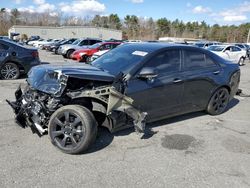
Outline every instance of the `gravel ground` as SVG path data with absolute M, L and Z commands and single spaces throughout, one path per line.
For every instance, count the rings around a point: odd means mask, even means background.
M 250 98 L 236 97 L 230 104 L 230 109 L 224 114 L 217 116 L 211 116 L 200 112 L 169 119 L 148 125 L 151 130 L 144 139 L 140 139 L 133 129 L 129 129 L 112 134 L 103 128 L 99 130 L 97 139 L 91 150 L 87 154 L 79 155 L 70 155 L 64 154 L 51 145 L 47 135 L 41 138 L 31 133 L 30 129 L 22 129 L 14 123 L 12 109 L 6 104 L 5 99 L 14 99 L 14 92 L 20 83 L 24 83 L 25 79 L 21 79 L 14 81 L 6 81 L 0 80 L 0 176 L 0 187 L 77 187 L 156 187 L 220 187 L 250 187 Z M 248 61 L 245 66 L 241 67 L 242 73 L 240 88 L 246 93 L 250 94 L 250 65 Z M 42 61 L 57 64 L 61 62 L 68 64 L 73 62 L 41 50 L 40 55 Z

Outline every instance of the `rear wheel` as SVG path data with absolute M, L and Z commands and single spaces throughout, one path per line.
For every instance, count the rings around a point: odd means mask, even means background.
M 97 132 L 97 123 L 93 115 L 87 108 L 77 105 L 68 105 L 59 109 L 53 113 L 50 119 L 48 128 L 49 130 L 49 134 L 52 144 L 53 144 L 62 151 L 69 154 L 77 154 L 82 153 L 88 149 L 88 148 L 95 140 Z
M 9 62 L 9 63 L 4 64 L 1 68 L 0 71 L 2 80 L 3 79 L 15 79 L 19 78 L 20 74 L 20 71 L 18 66 L 14 63 Z
M 229 100 L 229 92 L 226 88 L 222 87 L 223 88 L 220 88 L 216 91 L 215 92 L 212 96 L 210 100 L 207 108 L 207 112 L 212 115 L 218 115 L 222 113 L 226 110 Z

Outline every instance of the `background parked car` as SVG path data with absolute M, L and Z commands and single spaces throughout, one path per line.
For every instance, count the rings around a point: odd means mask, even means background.
M 45 41 L 40 43 L 38 46 L 40 49 L 45 49 L 45 45 L 46 46 L 62 41 L 62 39 L 53 39 L 50 41 L 45 42 L 47 41 Z
M 232 45 L 214 45 L 207 48 L 207 50 L 209 50 L 213 52 L 221 57 L 239 64 L 239 65 L 243 65 L 246 57 L 246 51 L 236 46 Z
M 60 46 L 68 44 L 71 44 L 77 40 L 76 38 L 70 38 L 72 39 L 67 39 L 63 41 L 55 43 L 56 44 L 49 45 L 48 50 L 51 51 L 55 52 L 55 54 L 58 54 L 58 50 Z
M 32 67 L 40 64 L 40 62 L 37 49 L 31 48 L 27 48 L 14 42 L 9 41 L 2 39 L 0 39 L 0 74 L 2 79 L 17 79 L 22 74 L 26 74 L 30 69 Z
M 241 43 L 236 43 L 235 46 L 237 46 L 246 51 L 247 57 L 249 60 L 250 58 L 250 48 L 247 44 Z
M 92 55 L 96 52 L 106 50 L 110 50 L 116 47 L 122 43 L 120 42 L 100 42 L 102 43 L 97 43 L 85 49 L 80 49 L 73 52 L 70 58 L 77 61 L 82 62 L 89 62 Z
M 44 39 L 41 39 L 40 37 L 40 39 L 29 41 L 27 44 L 32 46 L 37 43 L 41 41 L 44 41 Z
M 27 44 L 32 41 L 39 40 L 40 38 L 40 36 L 31 36 L 25 43 Z
M 202 41 L 194 43 L 195 46 L 203 48 L 208 48 L 210 46 L 214 45 L 218 45 L 221 43 L 217 42 L 205 41 Z
M 62 55 L 65 58 L 70 58 L 71 54 L 76 50 L 88 47 L 92 45 L 97 43 L 102 42 L 102 41 L 98 39 L 86 38 L 84 39 L 80 39 L 71 44 L 68 44 L 60 46 L 59 51 L 58 49 L 58 53 Z
M 53 43 L 53 39 L 46 39 L 48 40 L 38 41 L 33 44 L 34 47 L 40 48 L 41 45 L 49 43 Z M 56 40 L 58 41 L 57 38 Z
M 96 52 L 91 56 L 90 61 L 91 62 L 98 58 L 109 51 L 111 50 L 104 50 Z

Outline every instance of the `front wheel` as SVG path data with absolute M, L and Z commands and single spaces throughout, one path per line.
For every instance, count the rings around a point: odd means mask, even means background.
M 48 127 L 49 135 L 52 143 L 58 148 L 65 153 L 72 154 L 77 154 L 82 153 L 88 149 L 89 147 L 95 140 L 97 132 L 97 123 L 92 113 L 86 108 L 82 106 L 78 105 L 68 105 L 63 107 L 62 107 L 53 113 L 50 119 Z
M 210 100 L 207 107 L 207 112 L 211 115 L 218 115 L 222 113 L 226 110 L 229 100 L 229 92 L 226 88 L 222 87 L 215 91 Z

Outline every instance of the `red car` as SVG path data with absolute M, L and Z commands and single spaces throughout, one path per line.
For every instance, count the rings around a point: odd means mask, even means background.
M 80 49 L 73 52 L 71 56 L 71 59 L 81 62 L 89 62 L 92 55 L 97 52 L 103 50 L 109 50 L 114 48 L 121 44 L 121 42 L 101 42 L 96 44 L 95 44 L 89 47 L 84 49 Z

